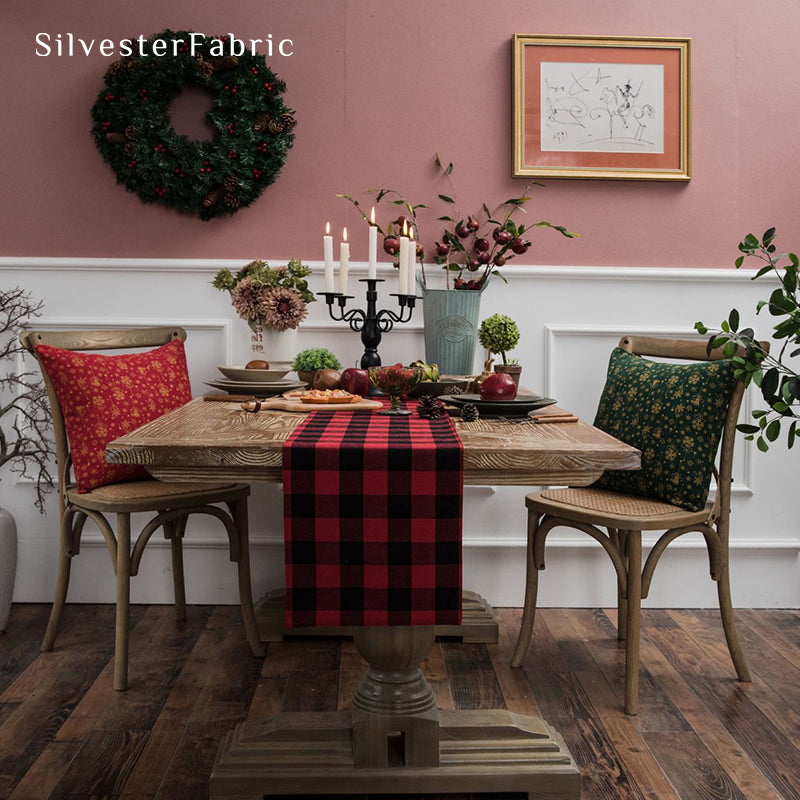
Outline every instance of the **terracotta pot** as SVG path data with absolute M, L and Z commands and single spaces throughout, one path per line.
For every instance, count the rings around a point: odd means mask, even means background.
M 513 365 L 495 364 L 494 369 L 495 373 L 505 373 L 510 375 L 518 388 L 522 367 L 519 365 Z

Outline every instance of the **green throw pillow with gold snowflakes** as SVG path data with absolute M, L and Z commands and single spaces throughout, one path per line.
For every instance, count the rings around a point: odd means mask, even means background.
M 694 511 L 703 509 L 708 495 L 713 466 L 731 393 L 735 383 L 733 363 L 727 360 L 682 364 L 654 362 L 629 353 L 618 347 L 611 354 L 607 379 L 594 422 L 594 426 L 641 450 L 641 469 L 637 471 L 607 471 L 594 486 L 654 498 Z

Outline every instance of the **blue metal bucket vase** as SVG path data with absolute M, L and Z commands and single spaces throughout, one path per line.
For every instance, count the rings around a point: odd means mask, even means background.
M 440 373 L 450 375 L 473 375 L 475 353 L 479 320 L 481 292 L 469 290 L 423 289 L 423 308 L 425 351 L 425 362 L 438 364 Z

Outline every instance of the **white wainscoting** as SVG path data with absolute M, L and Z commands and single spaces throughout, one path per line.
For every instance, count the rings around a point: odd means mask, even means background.
M 728 269 L 674 269 L 522 266 L 506 269 L 510 285 L 495 281 L 482 298 L 482 318 L 498 311 L 518 320 L 523 336 L 516 353 L 523 363 L 523 382 L 586 418 L 591 418 L 603 384 L 609 351 L 623 334 L 690 335 L 697 319 L 716 325 L 735 305 L 763 336 L 770 331 L 770 319 L 755 317 L 755 301 L 766 296 L 770 286 L 748 280 L 753 273 Z M 187 354 L 194 393 L 200 394 L 220 363 L 243 363 L 249 359 L 249 331 L 209 282 L 220 266 L 238 267 L 244 261 L 127 259 L 32 258 L 0 258 L 0 283 L 5 286 L 21 285 L 46 302 L 43 316 L 32 323 L 49 328 L 178 324 L 188 329 Z M 741 440 L 735 462 L 731 555 L 735 604 L 753 607 L 800 607 L 800 537 L 791 492 L 796 487 L 797 455 L 779 443 L 763 455 Z M 499 606 L 521 605 L 524 579 L 525 524 L 524 487 L 485 487 L 465 488 L 465 584 Z M 50 601 L 56 571 L 57 521 L 55 496 L 48 498 L 46 517 L 35 512 L 33 487 L 5 471 L 0 482 L 0 503 L 15 515 L 19 531 L 19 560 L 15 601 Z M 612 569 L 599 545 L 572 532 L 558 530 L 549 536 L 547 567 L 539 585 L 542 605 L 589 606 L 614 604 L 616 595 Z M 651 606 L 696 607 L 717 605 L 699 533 L 675 542 L 661 561 L 648 602 Z M 204 518 L 190 527 L 185 545 L 188 600 L 199 604 L 236 602 L 236 570 L 226 557 L 224 535 Z M 258 595 L 283 582 L 280 486 L 254 486 L 250 507 L 255 591 Z M 114 594 L 112 572 L 101 536 L 87 527 L 81 554 L 74 562 L 71 601 L 112 602 Z M 327 318 L 323 303 L 315 303 L 300 331 L 299 347 L 327 345 L 347 364 L 354 364 L 362 351 L 359 336 Z M 163 541 L 152 540 L 132 587 L 133 602 L 171 602 L 170 557 Z M 386 335 L 380 349 L 385 364 L 422 354 L 422 311 L 411 322 Z M 389 267 L 382 267 L 382 300 L 386 303 L 394 280 Z M 748 396 L 743 416 L 759 404 L 757 395 Z M 354 264 L 354 280 L 365 265 Z M 318 277 L 321 264 L 309 262 Z

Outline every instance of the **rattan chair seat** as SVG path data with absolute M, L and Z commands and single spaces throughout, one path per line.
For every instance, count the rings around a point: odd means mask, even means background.
M 134 511 L 141 510 L 151 510 L 169 507 L 174 508 L 192 505 L 223 502 L 239 490 L 247 491 L 246 485 L 226 484 L 201 484 L 177 482 L 164 482 L 153 479 L 124 482 L 99 487 L 87 493 L 79 493 L 75 487 L 67 490 L 67 499 L 76 506 L 98 510 L 114 509 Z
M 662 526 L 674 527 L 704 520 L 709 516 L 711 506 L 696 513 L 658 500 L 601 489 L 588 487 L 555 489 L 531 493 L 526 498 L 526 505 L 543 513 L 577 519 L 593 524 L 627 528 L 634 527 L 641 530 L 658 529 Z
M 76 499 L 82 499 L 95 498 L 114 502 L 121 501 L 169 496 L 170 497 L 201 492 L 218 491 L 232 488 L 233 484 L 208 484 L 198 485 L 191 483 L 165 482 L 154 480 L 144 480 L 112 484 L 96 488 L 90 492 L 79 495 Z
M 682 513 L 684 509 L 667 503 L 642 497 L 622 494 L 602 489 L 583 488 L 562 489 L 548 490 L 540 493 L 543 498 L 598 511 L 629 516 L 650 516 L 658 514 Z

